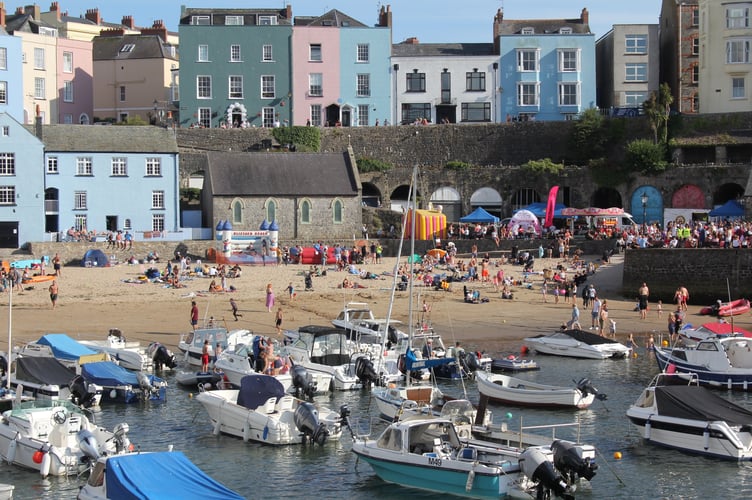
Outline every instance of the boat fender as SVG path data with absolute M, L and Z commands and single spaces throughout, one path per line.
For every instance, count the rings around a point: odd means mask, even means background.
M 466 480 L 465 490 L 468 492 L 472 491 L 475 474 L 475 473 L 474 469 L 471 469 L 468 474 L 467 481 Z
M 49 475 L 51 466 L 51 458 L 49 450 L 48 450 L 43 453 L 42 461 L 40 467 L 40 472 L 41 476 L 45 478 Z
M 650 440 L 651 430 L 651 424 L 650 419 L 648 419 L 645 424 L 644 437 L 646 440 Z
M 263 437 L 264 441 L 266 441 L 268 437 L 269 431 L 268 425 L 264 427 L 263 433 Z
M 728 379 L 727 380 L 727 387 L 730 391 L 733 387 L 732 382 L 732 379 L 730 378 Z
M 215 425 L 213 429 L 213 434 L 215 435 L 219 435 L 221 426 L 221 418 L 222 417 L 218 418 Z
M 710 432 L 709 425 L 704 429 L 703 436 L 703 442 L 704 450 L 708 451 L 709 447 L 710 437 Z
M 250 427 L 248 422 L 246 421 L 243 426 L 243 431 L 242 438 L 245 443 L 249 440 L 250 436 L 249 437 L 250 431 Z
M 16 436 L 9 443 L 7 454 L 7 464 L 11 464 L 15 461 L 15 457 L 16 453 L 17 443 L 16 438 L 17 440 L 18 433 L 16 433 Z

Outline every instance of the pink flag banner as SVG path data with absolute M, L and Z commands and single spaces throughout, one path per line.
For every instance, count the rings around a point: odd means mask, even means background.
M 550 189 L 548 197 L 547 204 L 546 213 L 544 223 L 544 227 L 547 228 L 551 227 L 553 225 L 553 221 L 557 197 L 559 186 L 555 185 Z

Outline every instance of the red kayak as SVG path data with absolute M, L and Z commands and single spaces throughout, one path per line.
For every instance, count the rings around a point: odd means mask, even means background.
M 722 317 L 734 316 L 746 313 L 750 311 L 750 301 L 743 298 L 728 302 L 718 302 L 714 305 L 705 307 L 700 310 L 700 314 L 709 315 L 714 315 Z

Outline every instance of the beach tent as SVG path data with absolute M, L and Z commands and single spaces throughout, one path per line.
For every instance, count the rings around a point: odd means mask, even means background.
M 545 218 L 547 206 L 546 202 L 534 202 L 527 206 L 522 208 L 531 212 L 537 217 L 541 219 Z M 562 210 L 567 208 L 564 204 L 560 203 L 555 204 L 554 217 L 559 218 L 563 217 Z
M 97 249 L 91 249 L 86 252 L 83 257 L 81 263 L 81 267 L 109 267 L 110 265 L 109 260 L 105 254 L 101 250 Z
M 527 233 L 529 226 L 533 228 L 536 234 L 541 234 L 541 227 L 538 218 L 531 212 L 527 210 L 518 210 L 509 221 L 508 228 L 513 231 L 515 227 L 524 229 L 522 230 Z
M 459 219 L 460 222 L 465 223 L 498 223 L 500 219 L 497 217 L 489 213 L 481 207 L 477 207 L 474 211 L 467 215 Z
M 742 205 L 736 200 L 732 199 L 725 203 L 725 204 L 710 211 L 708 215 L 712 217 L 744 217 L 744 209 Z
M 416 210 L 415 215 L 415 240 L 425 240 L 444 239 L 446 236 L 446 215 L 438 211 L 420 210 Z M 407 212 L 406 223 L 405 237 L 411 237 L 412 231 L 412 214 L 411 209 Z

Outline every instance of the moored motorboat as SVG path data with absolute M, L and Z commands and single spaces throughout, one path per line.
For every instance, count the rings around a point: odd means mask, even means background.
M 218 345 L 222 351 L 234 349 L 236 345 L 243 343 L 251 343 L 253 339 L 254 335 L 251 331 L 244 329 L 240 329 L 229 331 L 227 328 L 212 326 L 205 328 L 197 329 L 182 335 L 178 345 L 179 350 L 183 353 L 185 359 L 190 365 L 197 366 L 202 366 L 201 359 L 205 342 L 208 343 L 211 357 Z
M 566 387 L 547 385 L 499 374 L 491 374 L 480 371 L 475 373 L 479 393 L 493 401 L 520 406 L 546 408 L 588 408 L 596 398 L 605 399 L 593 386 L 589 379 L 583 378 L 573 387 Z
M 15 369 L 10 375 L 11 386 L 22 391 L 24 395 L 38 399 L 59 400 L 70 400 L 75 404 L 85 407 L 96 406 L 101 402 L 102 392 L 102 387 L 86 381 L 55 358 L 41 357 L 20 357 L 15 360 Z
M 703 387 L 697 386 L 697 379 L 694 375 L 672 374 L 663 373 L 656 376 L 635 402 L 627 411 L 627 415 L 631 422 L 642 429 L 642 436 L 649 442 L 695 454 L 705 455 L 728 460 L 752 460 L 752 412 L 728 401 Z
M 537 353 L 570 357 L 592 359 L 625 358 L 629 351 L 626 346 L 608 338 L 578 329 L 569 329 L 522 339 L 527 346 L 534 349 Z
M 726 317 L 744 314 L 750 311 L 750 301 L 745 298 L 742 298 L 727 302 L 723 302 L 719 300 L 713 305 L 704 307 L 700 311 L 700 315 L 713 315 L 721 317 Z
M 80 368 L 81 376 L 88 382 L 96 384 L 103 388 L 102 402 L 131 403 L 141 401 L 165 401 L 167 383 L 162 379 L 154 375 L 129 371 L 110 361 L 84 363 Z
M 30 342 L 20 347 L 16 353 L 19 356 L 32 357 L 53 357 L 57 359 L 67 367 L 75 370 L 80 364 L 82 359 L 85 361 L 97 361 L 108 360 L 109 356 L 105 353 L 98 352 L 84 345 L 65 334 L 55 333 L 53 334 L 46 334 L 41 337 L 35 342 Z
M 107 353 L 111 358 L 127 369 L 139 371 L 152 369 L 153 365 L 152 357 L 148 355 L 145 347 L 141 346 L 140 342 L 134 341 L 127 341 L 120 329 L 113 328 L 109 331 L 106 339 L 102 340 L 79 340 L 81 344 L 90 348 L 95 351 Z
M 179 385 L 187 387 L 196 388 L 200 385 L 203 389 L 216 388 L 224 380 L 224 374 L 219 371 L 209 371 L 205 372 L 197 371 L 180 371 L 175 374 L 175 380 Z
M 528 359 L 524 359 L 514 355 L 510 355 L 503 358 L 496 358 L 492 359 L 491 367 L 491 371 L 496 372 L 516 372 L 525 371 L 538 370 L 541 368 L 535 360 Z
M 702 323 L 699 327 L 693 328 L 689 325 L 679 331 L 680 336 L 695 342 L 697 342 L 711 338 L 717 337 L 740 336 L 752 338 L 752 332 L 739 327 L 731 323 L 725 322 L 721 323 L 717 322 Z

